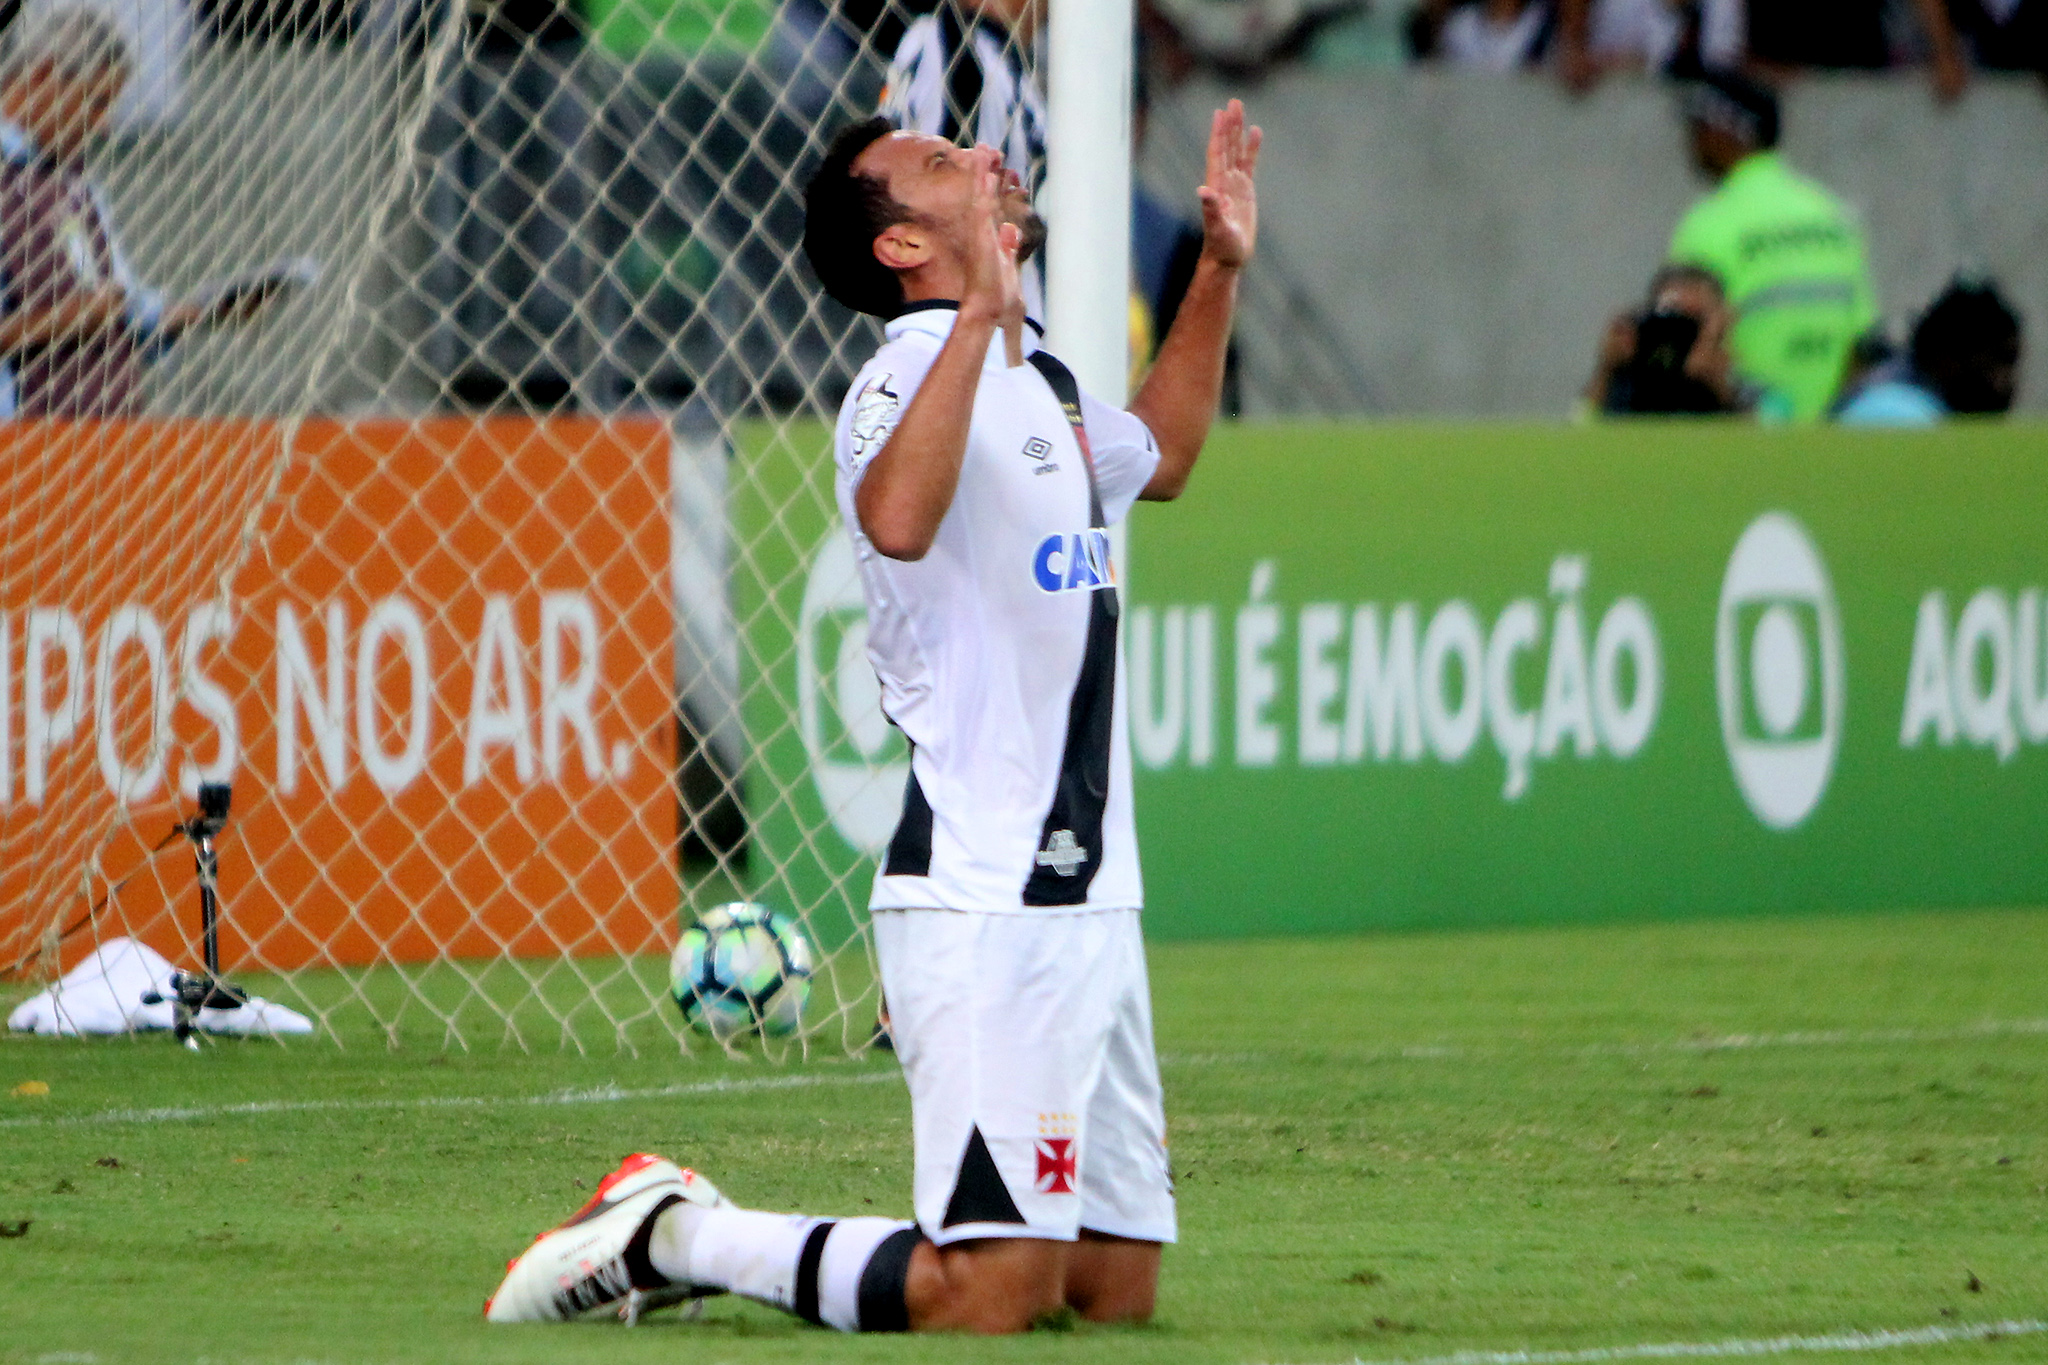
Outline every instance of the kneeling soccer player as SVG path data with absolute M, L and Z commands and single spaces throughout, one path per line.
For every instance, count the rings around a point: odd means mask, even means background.
M 1161 1249 L 1176 1231 L 1138 911 L 1142 898 L 1115 646 L 1119 610 L 1105 530 L 1139 498 L 1171 500 L 1183 489 L 1216 411 L 1239 274 L 1254 252 L 1258 135 L 1236 101 L 1214 117 L 1202 197 L 1206 245 L 1174 326 L 1128 413 L 1084 396 L 1024 315 L 1017 266 L 1045 235 L 1027 196 L 995 151 L 866 122 L 842 132 L 808 189 L 806 251 L 826 290 L 849 307 L 888 319 L 886 341 L 853 385 L 836 429 L 837 498 L 857 551 L 885 712 L 913 744 L 912 777 L 871 901 L 882 981 L 913 1106 L 916 1221 L 812 1218 L 737 1208 L 701 1176 L 651 1155 L 630 1157 L 583 1210 L 516 1260 L 486 1311 L 492 1321 L 563 1319 L 733 1291 L 842 1330 L 1019 1331 L 1063 1305 L 1094 1321 L 1142 1321 L 1152 1313 Z

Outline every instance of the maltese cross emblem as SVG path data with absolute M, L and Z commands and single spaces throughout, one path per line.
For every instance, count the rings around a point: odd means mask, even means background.
M 1074 1149 L 1074 1140 L 1070 1137 L 1036 1138 L 1036 1173 L 1035 1188 L 1041 1194 L 1073 1194 L 1078 1176 L 1077 1159 Z

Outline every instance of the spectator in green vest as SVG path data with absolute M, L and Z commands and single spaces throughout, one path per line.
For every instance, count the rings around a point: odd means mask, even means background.
M 1778 102 L 1771 90 L 1738 75 L 1714 73 L 1687 85 L 1685 105 L 1695 163 L 1717 186 L 1684 216 L 1672 238 L 1670 260 L 1707 267 L 1723 282 L 1736 320 L 1728 341 L 1742 377 L 1771 397 L 1761 415 L 1810 422 L 1823 416 L 1838 393 L 1854 340 L 1878 319 L 1861 229 L 1845 206 L 1823 186 L 1791 169 L 1776 150 L 1780 120 Z

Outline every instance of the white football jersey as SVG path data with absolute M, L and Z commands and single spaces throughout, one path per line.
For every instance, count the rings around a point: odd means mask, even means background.
M 853 498 L 868 461 L 883 448 L 950 332 L 957 313 L 950 303 L 916 304 L 887 325 L 887 341 L 858 376 L 842 408 L 835 436 L 838 505 L 856 551 L 869 615 L 868 653 L 881 682 L 883 710 L 913 746 L 902 815 L 877 875 L 871 906 L 1013 913 L 1052 908 L 1136 908 L 1143 904 L 1116 637 L 1119 609 L 1107 527 L 1124 517 L 1158 465 L 1157 446 L 1139 418 L 1074 391 L 1089 450 L 1084 451 L 1054 383 L 1072 378 L 1037 347 L 1034 328 L 1026 328 L 1027 363 L 1011 369 L 998 333 L 981 372 L 959 486 L 928 554 L 912 563 L 881 556 L 861 532 Z

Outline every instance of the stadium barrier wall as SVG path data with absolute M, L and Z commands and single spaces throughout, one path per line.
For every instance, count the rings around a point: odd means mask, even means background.
M 39 829 L 36 855 L 0 867 L 0 946 L 9 962 L 50 951 L 52 934 L 83 916 L 79 872 L 100 840 L 88 895 L 116 886 L 91 930 L 64 939 L 63 966 L 119 932 L 186 962 L 197 930 L 197 895 L 182 838 L 150 854 L 201 781 L 232 781 L 235 807 L 222 845 L 223 963 L 276 970 L 459 957 L 585 955 L 666 950 L 677 900 L 668 504 L 670 433 L 661 421 L 496 418 L 405 421 L 23 423 L 0 426 L 0 506 L 32 521 L 0 540 L 0 578 L 22 596 L 0 602 L 0 820 Z M 223 508 L 253 505 L 231 491 L 283 471 L 256 524 L 181 525 L 164 513 L 171 473 L 219 488 Z M 161 555 L 195 553 L 224 566 L 245 534 L 262 548 L 204 601 L 165 597 Z
M 1182 502 L 1138 509 L 1131 526 L 1124 642 L 1150 932 L 1165 937 L 2038 902 L 2048 895 L 2048 600 L 2048 428 L 1974 425 L 1898 434 L 1647 423 L 1593 426 L 1246 426 L 1219 431 Z M 859 905 L 902 798 L 905 751 L 875 708 L 851 552 L 820 497 L 796 497 L 780 545 L 799 560 L 773 611 L 745 615 L 783 635 L 749 653 L 793 662 L 761 695 L 802 715 L 798 733 L 767 751 L 789 810 L 760 810 L 759 835 L 799 898 L 838 890 Z M 754 466 L 760 485 L 791 495 L 830 476 L 824 457 L 785 446 Z

